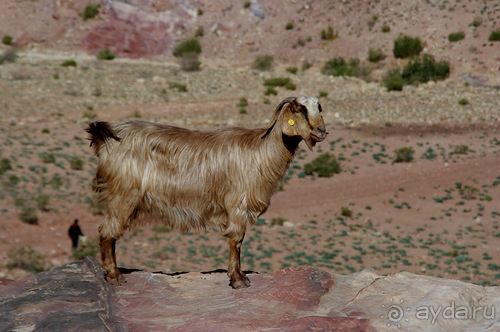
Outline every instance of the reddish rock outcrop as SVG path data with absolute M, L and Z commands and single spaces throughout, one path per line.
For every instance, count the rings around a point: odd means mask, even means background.
M 234 290 L 229 287 L 225 272 L 189 273 L 174 275 L 136 271 L 125 274 L 127 283 L 118 287 L 111 286 L 104 281 L 102 267 L 93 259 L 87 259 L 56 268 L 22 281 L 0 280 L 0 330 L 88 331 L 93 330 L 130 331 L 385 331 L 393 327 L 408 331 L 499 331 L 500 319 L 496 310 L 500 310 L 500 287 L 483 287 L 462 282 L 403 273 L 385 277 L 366 271 L 347 276 L 333 275 L 312 267 L 303 267 L 284 270 L 269 274 L 248 274 L 253 286 L 246 289 Z M 421 308 L 445 309 L 452 302 L 454 306 L 447 314 L 457 313 L 458 308 L 483 308 L 473 317 L 444 317 L 444 310 L 432 320 L 416 314 Z
M 107 18 L 96 24 L 82 39 L 82 48 L 90 52 L 96 52 L 104 48 L 108 48 L 118 55 L 133 58 L 145 57 L 163 54 L 171 47 L 175 31 L 182 31 L 187 23 L 195 17 L 196 11 L 188 6 L 179 6 L 164 0 L 159 7 L 156 2 L 135 0 L 126 2 L 118 1 L 104 1 L 102 15 Z

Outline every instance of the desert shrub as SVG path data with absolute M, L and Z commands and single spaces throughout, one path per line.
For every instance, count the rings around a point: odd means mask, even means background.
M 19 219 L 23 222 L 31 225 L 35 225 L 38 224 L 38 218 L 36 210 L 33 207 L 29 206 L 22 206 L 18 214 Z
M 199 59 L 199 55 L 195 53 L 184 53 L 180 58 L 180 64 L 181 68 L 185 71 L 197 71 L 200 69 L 201 63 Z
M 5 63 L 12 63 L 16 61 L 18 57 L 17 52 L 17 51 L 13 49 L 9 49 L 5 51 L 0 55 L 0 65 L 4 64 Z
M 375 63 L 380 61 L 386 58 L 386 56 L 383 51 L 379 48 L 370 48 L 368 54 L 368 60 L 371 62 Z
M 49 182 L 49 183 L 52 188 L 57 190 L 58 189 L 63 185 L 63 179 L 61 175 L 56 173 L 56 174 L 53 175 Z
M 476 28 L 480 26 L 481 26 L 482 22 L 482 18 L 478 16 L 475 16 L 473 20 L 471 24 L 472 24 L 472 26 L 476 27 Z
M 462 106 L 465 106 L 469 104 L 469 101 L 465 98 L 461 98 L 460 100 L 459 98 L 458 104 Z
M 45 163 L 55 163 L 56 160 L 54 155 L 51 153 L 46 152 L 42 152 L 38 154 L 38 155 L 41 161 Z
M 494 41 L 500 41 L 500 30 L 495 30 L 490 33 L 489 38 L 488 40 L 493 42 Z
M 7 264 L 7 268 L 11 269 L 18 268 L 31 272 L 36 273 L 44 271 L 46 268 L 46 263 L 44 258 L 41 254 L 35 251 L 32 247 L 26 246 L 21 248 L 10 250 L 7 255 L 8 257 Z
M 275 77 L 267 79 L 264 82 L 264 86 L 273 88 L 278 87 L 284 87 L 289 90 L 294 90 L 296 89 L 296 85 L 292 82 L 290 78 L 286 77 Z
M 82 16 L 85 21 L 89 19 L 91 19 L 95 17 L 99 14 L 100 6 L 99 4 L 88 4 L 84 9 Z
M 34 197 L 34 199 L 36 203 L 39 210 L 44 211 L 48 211 L 50 210 L 49 206 L 50 200 L 50 196 L 46 194 L 42 193 L 39 193 L 38 195 Z
M 287 220 L 281 217 L 274 217 L 276 218 L 272 218 L 270 222 L 270 226 L 283 226 L 286 221 Z
M 400 35 L 394 42 L 393 53 L 396 58 L 406 58 L 417 55 L 423 50 L 423 46 L 422 42 L 420 38 L 406 35 Z
M 347 218 L 351 218 L 353 214 L 351 209 L 350 209 L 347 207 L 341 207 L 340 215 Z
M 394 160 L 395 163 L 410 162 L 413 160 L 414 150 L 412 147 L 401 147 L 403 148 L 396 149 L 394 152 L 395 155 Z
M 252 68 L 255 69 L 262 71 L 267 71 L 271 69 L 273 65 L 274 60 L 273 56 L 269 55 L 258 55 L 254 60 L 253 65 L 252 63 Z
M 69 158 L 69 160 L 70 168 L 73 170 L 82 170 L 83 168 L 84 163 L 83 160 L 75 156 L 73 156 Z
M 304 71 L 305 71 L 312 67 L 312 62 L 311 64 L 308 60 L 304 60 L 302 63 L 301 70 Z
M 355 58 L 350 59 L 348 63 L 344 58 L 340 57 L 336 57 L 326 62 L 321 71 L 324 75 L 337 76 L 352 76 L 359 77 L 363 75 L 363 70 L 361 67 L 359 59 Z
M 391 29 L 389 25 L 385 23 L 384 23 L 381 28 L 381 30 L 383 33 L 387 33 L 390 32 Z
M 197 38 L 190 38 L 181 42 L 174 47 L 173 54 L 176 57 L 181 57 L 186 54 L 201 54 L 202 50 L 201 45 L 198 40 Z
M 326 98 L 328 96 L 328 92 L 324 91 L 319 91 L 318 98 Z
M 8 46 L 12 45 L 13 41 L 13 39 L 10 35 L 6 35 L 2 38 L 2 42 L 4 45 L 8 45 Z
M 337 34 L 335 33 L 334 32 L 331 26 L 328 26 L 328 27 L 322 30 L 321 33 L 321 39 L 324 40 L 333 40 L 337 38 Z
M 177 90 L 179 92 L 187 92 L 188 90 L 186 85 L 184 84 L 179 83 L 175 82 L 169 82 L 169 88 L 173 90 Z
M 297 74 L 298 70 L 298 68 L 294 66 L 292 67 L 288 67 L 287 66 L 286 71 L 292 74 Z
M 2 175 L 9 170 L 13 169 L 12 168 L 10 160 L 6 158 L 2 158 L 0 161 L 0 176 Z
M 333 154 L 327 153 L 323 153 L 309 163 L 304 164 L 304 173 L 307 175 L 311 175 L 316 174 L 320 177 L 330 177 L 341 172 L 341 166 L 339 162 Z
M 246 114 L 247 112 L 248 101 L 245 97 L 241 97 L 243 98 L 240 98 L 238 103 L 237 105 L 239 108 L 239 113 L 242 114 Z
M 97 244 L 95 240 L 88 238 L 83 239 L 79 243 L 79 245 L 77 249 L 73 251 L 72 256 L 75 259 L 82 259 L 88 256 L 91 257 L 95 257 L 97 252 Z
M 285 29 L 288 30 L 293 30 L 295 25 L 294 26 L 294 22 L 292 21 L 290 21 L 286 24 Z
M 464 39 L 465 37 L 465 33 L 461 31 L 459 32 L 450 33 L 448 36 L 448 40 L 451 42 L 456 42 Z
M 268 86 L 265 91 L 264 94 L 267 96 L 274 95 L 275 97 L 278 93 L 276 89 L 274 87 Z
M 403 79 L 406 83 L 411 84 L 425 83 L 431 80 L 441 80 L 445 79 L 449 76 L 450 72 L 450 67 L 448 61 L 436 61 L 433 56 L 427 54 L 423 56 L 410 61 L 403 69 L 401 73 Z
M 373 15 L 368 21 L 368 26 L 370 31 L 375 25 L 378 20 L 378 16 L 377 15 Z
M 104 48 L 97 53 L 96 57 L 100 60 L 107 60 L 109 61 L 115 59 L 116 55 L 107 48 Z
M 76 61 L 72 59 L 67 59 L 69 60 L 65 60 L 61 65 L 61 66 L 66 67 L 77 67 L 77 63 Z

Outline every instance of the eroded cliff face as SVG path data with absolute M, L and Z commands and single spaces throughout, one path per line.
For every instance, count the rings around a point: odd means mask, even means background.
M 462 282 L 403 273 L 390 276 L 378 276 L 369 270 L 345 276 L 332 275 L 312 267 L 292 268 L 268 274 L 249 273 L 252 287 L 241 290 L 233 290 L 228 285 L 227 276 L 223 272 L 168 274 L 125 270 L 127 283 L 120 286 L 111 286 L 104 281 L 101 267 L 94 259 L 86 259 L 56 268 L 27 279 L 18 281 L 0 280 L 0 330 L 46 330 L 50 331 L 75 330 L 85 331 L 92 330 L 134 331 L 149 330 L 196 331 L 216 330 L 221 331 L 385 331 L 393 328 L 411 331 L 498 331 L 500 327 L 500 287 L 483 287 Z

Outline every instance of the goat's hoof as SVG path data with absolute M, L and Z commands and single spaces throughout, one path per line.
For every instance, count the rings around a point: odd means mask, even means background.
M 250 286 L 250 280 L 245 276 L 240 277 L 242 278 L 235 279 L 231 279 L 230 284 L 230 285 L 233 289 L 237 289 L 246 288 Z
M 119 286 L 125 283 L 126 283 L 126 281 L 124 277 L 118 272 L 111 273 L 107 272 L 105 277 L 106 281 L 112 285 Z

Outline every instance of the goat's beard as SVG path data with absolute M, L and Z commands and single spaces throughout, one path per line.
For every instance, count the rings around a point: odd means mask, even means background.
M 304 141 L 309 149 L 311 151 L 312 151 L 314 146 L 316 145 L 317 141 L 311 137 L 307 137 L 309 138 L 304 139 Z

